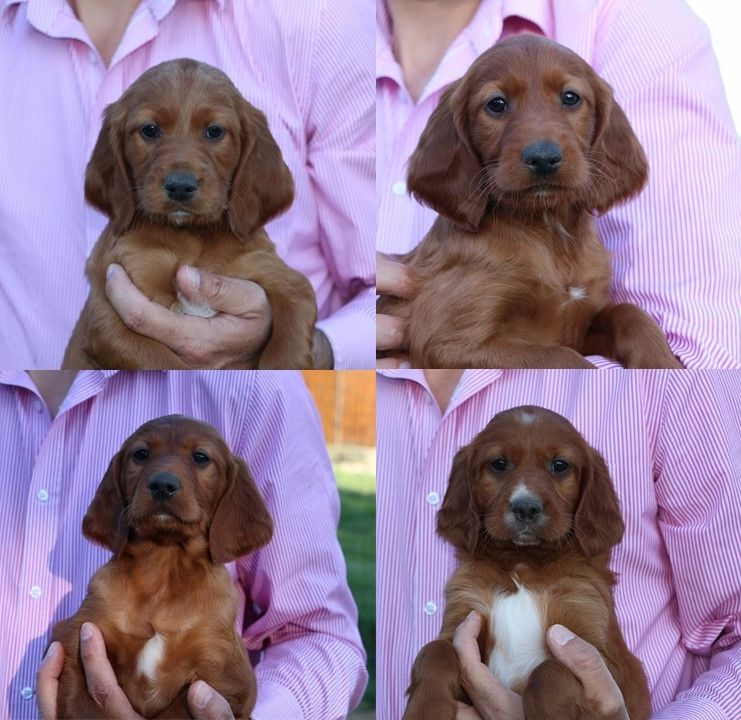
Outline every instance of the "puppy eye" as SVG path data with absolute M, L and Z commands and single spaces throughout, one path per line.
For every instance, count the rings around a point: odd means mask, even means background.
M 200 466 L 203 466 L 209 463 L 210 459 L 205 453 L 198 451 L 194 452 L 192 456 L 195 463 Z
M 568 470 L 570 466 L 567 462 L 561 459 L 554 459 L 551 464 L 551 471 L 555 473 L 562 473 Z
M 143 125 L 139 128 L 139 132 L 141 136 L 148 140 L 156 139 L 160 136 L 161 132 L 160 128 L 155 124 L 150 123 Z
M 567 91 L 562 94 L 561 99 L 562 104 L 568 106 L 576 106 L 580 101 L 580 97 L 575 93 L 571 91 Z
M 204 136 L 208 139 L 212 140 L 216 140 L 222 137 L 226 133 L 223 127 L 214 124 L 207 127 L 204 132 Z
M 143 461 L 148 459 L 150 453 L 148 449 L 144 448 L 141 448 L 136 450 L 133 454 L 134 459 L 138 461 Z
M 496 114 L 501 114 L 507 109 L 508 105 L 506 99 L 500 96 L 497 96 L 490 99 L 486 104 L 486 109 L 489 113 Z
M 490 465 L 492 469 L 496 472 L 503 472 L 507 470 L 508 465 L 507 461 L 503 458 L 496 458 L 491 461 Z

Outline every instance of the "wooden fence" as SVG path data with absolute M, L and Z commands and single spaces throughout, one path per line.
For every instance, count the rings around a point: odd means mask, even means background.
M 322 422 L 326 443 L 331 444 L 350 444 L 364 446 L 375 446 L 375 373 L 371 371 L 325 371 L 315 370 L 302 372 L 305 383 L 316 404 Z

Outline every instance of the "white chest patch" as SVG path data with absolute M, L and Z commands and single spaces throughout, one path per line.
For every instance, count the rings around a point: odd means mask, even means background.
M 159 664 L 162 660 L 165 648 L 165 642 L 163 636 L 156 634 L 149 639 L 142 649 L 137 662 L 137 673 L 144 676 L 151 682 L 153 682 Z
M 585 299 L 587 294 L 585 289 L 583 287 L 573 286 L 569 288 L 569 295 L 572 301 L 580 301 Z
M 490 620 L 490 628 L 495 644 L 488 664 L 490 669 L 505 687 L 511 689 L 520 681 L 528 677 L 535 668 L 547 659 L 548 655 L 545 644 L 545 631 L 543 618 L 536 597 L 532 592 L 517 584 L 518 589 L 516 593 L 508 595 L 498 594 L 493 599 Z

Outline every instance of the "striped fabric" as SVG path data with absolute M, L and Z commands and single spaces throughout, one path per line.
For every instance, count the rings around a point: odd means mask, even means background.
M 453 549 L 435 535 L 436 514 L 442 501 L 454 451 L 471 440 L 498 411 L 523 404 L 543 405 L 567 417 L 594 447 L 604 455 L 619 496 L 626 525 L 625 538 L 613 554 L 612 566 L 619 576 L 615 597 L 618 618 L 629 647 L 642 661 L 649 680 L 655 720 L 738 720 L 741 716 L 741 556 L 738 549 L 741 506 L 741 373 L 733 371 L 465 371 L 443 415 L 427 388 L 422 370 L 382 371 L 377 381 L 377 658 L 378 720 L 400 720 L 415 653 L 439 633 L 443 610 L 443 588 L 454 567 Z
M 379 203 L 377 249 L 389 253 L 404 253 L 416 245 L 430 228 L 436 214 L 406 195 L 406 164 L 445 86 L 462 75 L 472 62 L 499 38 L 524 30 L 536 30 L 580 53 L 611 85 L 646 151 L 650 167 L 650 183 L 640 196 L 624 207 L 616 208 L 598 221 L 598 233 L 613 256 L 612 298 L 617 302 L 630 301 L 646 309 L 661 325 L 675 354 L 689 368 L 741 368 L 741 161 L 741 151 L 706 28 L 681 0 L 537 0 L 483 0 L 471 24 L 456 38 L 416 105 L 410 99 L 390 47 L 389 20 L 383 0 L 377 0 L 377 142 L 376 180 Z M 603 359 L 589 358 L 601 367 L 611 364 Z
M 14 69 L 0 74 L 0 306 L 4 320 L 0 334 L 0 367 L 7 369 L 57 368 L 89 289 L 83 273 L 85 262 L 107 219 L 83 202 L 83 174 L 100 128 L 102 112 L 146 69 L 169 58 L 192 57 L 225 70 L 248 100 L 264 111 L 295 179 L 296 199 L 287 213 L 268 224 L 268 231 L 283 259 L 310 279 L 317 295 L 321 321 L 318 326 L 331 342 L 337 368 L 374 367 L 374 221 L 373 22 L 371 1 L 305 0 L 301 2 L 218 0 L 142 0 L 107 70 L 66 0 L 0 0 L 0 67 Z
M 146 420 L 170 413 L 184 413 L 215 425 L 233 451 L 246 459 L 275 521 L 275 535 L 267 547 L 229 566 L 240 595 L 243 638 L 257 663 L 258 701 L 252 716 L 255 720 L 341 719 L 359 700 L 365 684 L 364 656 L 356 625 L 358 614 L 345 580 L 345 564 L 335 536 L 340 505 L 316 412 L 298 374 L 283 372 L 127 373 L 85 372 L 78 375 L 56 417 L 52 419 L 26 373 L 0 372 L 0 455 L 3 459 L 3 519 L 0 523 L 0 649 L 0 717 L 17 719 L 37 717 L 33 686 L 52 623 L 76 613 L 91 575 L 110 555 L 81 537 L 80 521 L 110 460 L 126 437 Z

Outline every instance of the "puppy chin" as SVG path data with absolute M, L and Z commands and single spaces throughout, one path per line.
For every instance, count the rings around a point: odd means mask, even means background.
M 543 540 L 530 531 L 522 531 L 512 537 L 513 544 L 518 547 L 530 547 L 539 545 Z
M 194 214 L 188 211 L 179 209 L 169 212 L 167 215 L 168 222 L 177 227 L 181 227 L 192 224 L 194 220 Z

